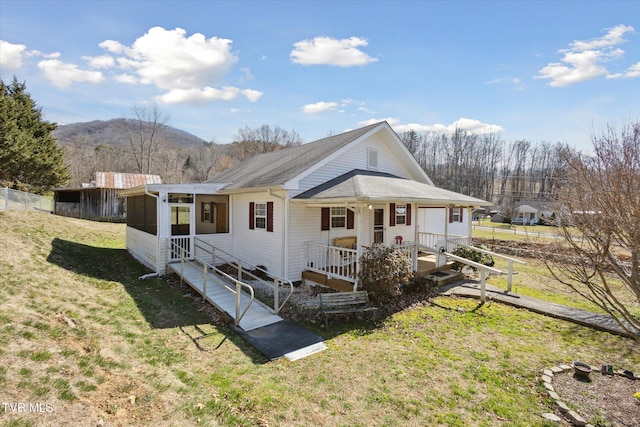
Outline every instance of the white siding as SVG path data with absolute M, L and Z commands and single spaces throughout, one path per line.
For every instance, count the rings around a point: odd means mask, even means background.
M 233 245 L 232 254 L 237 257 L 253 264 L 266 266 L 268 271 L 276 275 L 281 275 L 282 271 L 283 227 L 282 229 L 283 201 L 270 195 L 265 192 L 234 194 L 231 206 Z M 262 203 L 273 202 L 274 206 L 274 232 L 269 232 L 265 229 L 249 229 L 249 202 Z
M 126 227 L 126 247 L 130 254 L 141 263 L 155 271 L 157 267 L 157 240 L 156 236 L 131 227 Z M 164 273 L 164 263 L 161 264 L 160 269 L 157 273 L 162 274 Z
M 325 231 L 321 231 L 321 206 L 308 207 L 301 203 L 290 203 L 289 214 L 290 214 L 289 223 L 289 265 L 287 278 L 293 281 L 300 280 L 302 272 L 305 268 L 305 242 L 309 241 L 325 245 L 333 245 L 334 238 L 339 237 L 357 236 L 358 230 L 358 214 L 355 214 L 353 229 L 342 228 Z M 363 229 L 363 234 L 367 234 L 367 230 Z
M 448 211 L 445 207 L 439 208 L 424 208 L 422 207 L 418 209 L 417 218 L 420 232 L 439 233 L 445 233 L 445 223 L 446 225 L 448 234 L 455 235 L 468 236 L 469 232 L 469 221 L 471 220 L 468 208 L 463 210 L 463 222 L 448 222 Z
M 378 166 L 377 171 L 389 173 L 405 178 L 411 178 L 411 175 L 393 151 L 386 146 L 380 137 L 375 135 L 352 147 L 340 156 L 309 175 L 301 180 L 298 190 L 292 191 L 290 195 L 292 197 L 300 193 L 323 183 L 329 180 L 355 169 L 367 169 L 368 150 L 372 149 L 378 151 L 377 160 Z

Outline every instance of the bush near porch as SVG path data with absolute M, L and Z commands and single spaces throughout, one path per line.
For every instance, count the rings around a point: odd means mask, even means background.
M 396 248 L 379 245 L 375 245 L 366 249 L 360 259 L 360 271 L 357 278 L 360 289 L 367 290 L 371 299 L 374 304 L 385 304 L 401 294 L 401 288 L 409 283 L 413 277 L 413 269 L 412 260 L 406 256 Z

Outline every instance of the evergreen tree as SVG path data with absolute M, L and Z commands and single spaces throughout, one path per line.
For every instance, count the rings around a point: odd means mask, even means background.
M 19 83 L 15 77 L 9 86 L 0 79 L 0 185 L 20 190 L 38 193 L 43 193 L 54 187 L 66 184 L 70 177 L 68 168 L 64 163 L 64 153 L 62 148 L 58 146 L 56 138 L 51 133 L 57 128 L 56 124 L 43 120 L 41 110 L 26 91 L 26 83 Z

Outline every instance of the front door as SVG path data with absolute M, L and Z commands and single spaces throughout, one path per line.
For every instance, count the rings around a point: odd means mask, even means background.
M 384 209 L 380 208 L 374 208 L 374 221 L 373 244 L 384 244 Z
M 192 223 L 191 216 L 191 205 L 181 204 L 175 204 L 170 206 L 171 226 L 171 241 L 170 254 L 171 260 L 179 260 L 183 254 L 188 258 L 192 258 L 192 232 L 191 227 Z

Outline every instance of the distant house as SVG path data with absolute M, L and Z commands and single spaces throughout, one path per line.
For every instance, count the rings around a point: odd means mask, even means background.
M 57 215 L 90 220 L 110 222 L 125 222 L 127 217 L 126 213 L 126 198 L 119 195 L 119 191 L 126 189 L 143 186 L 149 184 L 161 184 L 161 176 L 140 174 L 109 172 L 96 172 L 95 179 L 89 183 L 83 183 L 79 188 L 60 188 L 54 189 L 54 213 Z
M 537 224 L 541 221 L 546 222 L 552 222 L 552 217 L 555 217 L 554 212 L 554 207 L 552 202 L 544 201 L 530 201 L 526 202 L 523 202 L 518 205 L 512 218 L 512 224 L 533 225 Z

